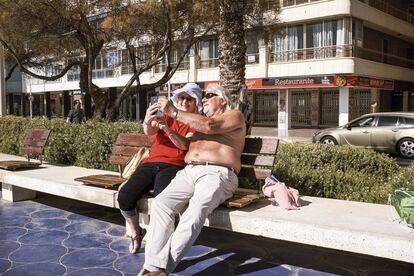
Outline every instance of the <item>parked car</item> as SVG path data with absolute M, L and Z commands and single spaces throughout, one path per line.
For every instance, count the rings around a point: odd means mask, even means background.
M 414 158 L 414 113 L 404 112 L 386 112 L 382 113 L 373 113 L 364 115 L 353 120 L 341 127 L 325 129 L 316 132 L 313 138 L 313 142 L 320 142 L 324 144 L 339 145 L 350 145 L 360 147 L 369 148 L 384 152 L 393 153 L 398 153 L 405 158 Z

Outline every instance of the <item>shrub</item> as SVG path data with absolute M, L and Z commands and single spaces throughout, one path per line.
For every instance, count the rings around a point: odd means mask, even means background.
M 142 129 L 141 125 L 135 122 L 114 122 L 91 120 L 83 124 L 68 124 L 60 119 L 54 119 L 50 120 L 41 118 L 36 118 L 32 119 L 21 117 L 7 116 L 0 118 L 0 152 L 17 155 L 21 155 L 19 150 L 24 140 L 26 133 L 29 128 L 46 128 L 52 130 L 44 153 L 44 159 L 49 162 L 58 164 L 83 166 L 84 167 L 100 169 L 116 170 L 115 166 L 109 164 L 108 158 L 112 147 L 118 134 L 122 132 L 137 132 L 142 133 Z
M 275 166 L 275 174 L 280 180 L 285 182 L 289 185 L 298 189 L 301 194 L 305 195 L 371 202 L 381 203 L 385 203 L 388 195 L 393 189 L 398 184 L 393 182 L 396 175 L 401 174 L 402 169 L 397 165 L 394 159 L 386 155 L 369 150 L 346 146 L 329 146 L 318 144 L 297 144 L 291 144 L 281 145 Z M 402 174 L 401 179 L 408 176 L 408 174 Z

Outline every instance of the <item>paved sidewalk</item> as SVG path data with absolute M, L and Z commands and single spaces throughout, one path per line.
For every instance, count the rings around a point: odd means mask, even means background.
M 129 240 L 125 236 L 124 221 L 118 210 L 114 209 L 43 194 L 35 201 L 30 201 L 11 203 L 0 199 L 0 275 L 37 275 L 41 276 L 70 275 L 122 275 L 131 276 L 137 274 L 144 261 L 144 254 L 143 249 L 136 255 L 129 254 L 128 250 Z M 219 251 L 213 246 L 205 246 L 197 242 L 188 253 L 174 275 L 209 275 L 213 269 L 215 275 L 312 275 L 330 275 L 319 271 L 288 265 L 283 265 L 260 259 L 251 254 L 241 254 L 234 250 Z M 237 242 L 232 242 L 237 247 Z M 235 267 L 234 262 L 239 262 Z
M 124 235 L 123 219 L 118 210 L 44 194 L 40 194 L 37 200 L 12 203 L 0 199 L 0 275 L 37 275 L 42 276 L 71 275 L 120 275 L 129 276 L 136 275 L 144 260 L 143 248 L 136 256 L 128 253 L 129 240 Z M 241 234 L 216 229 L 204 228 L 199 238 L 178 267 L 174 275 L 184 276 L 193 275 L 203 276 L 218 275 L 247 275 L 251 276 L 272 275 L 292 276 L 300 275 L 319 276 L 336 274 L 343 275 L 411 275 L 414 265 L 390 260 L 349 253 Z
M 251 132 L 251 136 L 270 137 L 276 137 L 280 138 L 283 142 L 288 143 L 298 142 L 303 143 L 308 143 L 312 142 L 313 133 L 317 131 L 317 129 L 290 129 L 286 132 L 282 132 L 277 129 L 278 128 L 266 127 L 253 127 Z

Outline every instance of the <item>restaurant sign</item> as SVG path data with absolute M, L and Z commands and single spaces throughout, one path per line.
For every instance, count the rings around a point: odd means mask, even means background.
M 333 76 L 320 76 L 314 77 L 297 77 L 271 78 L 267 78 L 262 80 L 262 84 L 263 88 L 292 88 L 299 87 L 297 88 L 308 87 L 334 86 L 333 81 Z

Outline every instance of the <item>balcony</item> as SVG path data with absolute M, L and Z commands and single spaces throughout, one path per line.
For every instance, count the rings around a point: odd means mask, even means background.
M 189 61 L 182 61 L 179 65 L 177 69 L 177 71 L 187 70 L 190 68 L 190 64 Z M 154 67 L 155 69 L 155 73 L 161 73 L 166 71 L 167 64 L 163 63 L 162 63 L 160 64 L 159 64 Z M 173 68 L 178 64 L 176 63 L 172 63 L 170 64 L 171 68 Z
M 372 7 L 382 11 L 393 16 L 410 23 L 414 25 L 414 10 L 402 10 L 392 5 L 392 1 L 382 0 L 368 0 L 366 1 L 362 0 L 358 0 Z
M 313 48 L 308 48 L 292 50 L 279 52 L 274 52 L 270 53 L 269 58 L 270 58 L 269 62 L 288 62 L 306 60 L 318 59 L 333 58 L 348 57 L 352 57 L 352 51 L 353 45 L 341 45 L 339 46 L 332 46 Z
M 286 51 L 278 52 L 271 52 L 269 58 L 270 58 L 269 62 L 273 63 L 288 62 L 307 60 L 313 60 L 331 58 L 356 57 L 373 61 L 407 68 L 414 69 L 414 60 L 377 51 L 366 48 L 359 47 L 351 45 L 342 45 L 338 46 L 333 46 L 314 48 L 309 48 Z
M 287 7 L 291 6 L 300 5 L 312 2 L 321 1 L 323 0 L 283 0 L 282 3 L 282 7 Z

